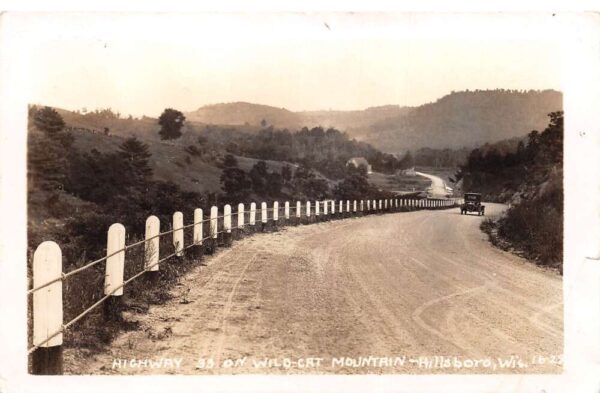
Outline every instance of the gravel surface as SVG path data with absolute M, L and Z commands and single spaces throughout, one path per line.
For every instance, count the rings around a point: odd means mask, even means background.
M 563 350 L 562 277 L 490 245 L 478 227 L 483 217 L 461 215 L 458 209 L 369 216 L 281 229 L 277 232 L 256 235 L 242 240 L 210 257 L 181 280 L 174 299 L 163 305 L 151 307 L 148 314 L 133 314 L 126 317 L 140 321 L 141 329 L 121 334 L 105 352 L 92 356 L 70 350 L 66 367 L 70 373 L 133 374 L 219 374 L 252 373 L 256 374 L 383 373 L 558 373 L 563 369 L 557 363 Z M 486 211 L 492 216 L 504 209 L 502 205 L 487 204 Z M 149 367 L 145 359 L 160 361 L 161 367 Z M 271 361 L 269 368 L 259 361 L 265 358 Z

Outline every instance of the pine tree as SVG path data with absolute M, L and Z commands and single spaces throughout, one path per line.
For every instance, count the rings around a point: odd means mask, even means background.
M 152 175 L 152 169 L 149 163 L 149 159 L 152 155 L 149 151 L 148 145 L 140 141 L 135 137 L 130 137 L 123 142 L 119 147 L 119 155 L 126 161 L 133 171 L 135 179 L 141 182 L 148 181 Z

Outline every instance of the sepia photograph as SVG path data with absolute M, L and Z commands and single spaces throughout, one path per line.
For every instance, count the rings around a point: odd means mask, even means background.
M 569 119 L 561 46 L 565 47 L 564 18 L 552 13 L 525 14 L 345 13 L 108 13 L 22 14 L 12 20 L 20 33 L 34 39 L 21 55 L 28 66 L 22 71 L 29 90 L 23 107 L 26 238 L 22 270 L 26 288 L 17 285 L 27 349 L 11 361 L 24 363 L 29 376 L 191 376 L 432 375 L 562 375 L 565 361 L 565 186 L 565 119 Z

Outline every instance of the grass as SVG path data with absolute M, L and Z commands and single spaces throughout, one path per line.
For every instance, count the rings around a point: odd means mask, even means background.
M 383 190 L 394 191 L 422 191 L 429 187 L 431 183 L 428 179 L 417 175 L 413 176 L 399 173 L 390 175 L 377 172 L 374 172 L 369 175 L 369 182 L 375 186 Z

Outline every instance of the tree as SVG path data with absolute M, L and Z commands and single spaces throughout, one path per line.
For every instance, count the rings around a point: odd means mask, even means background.
M 130 137 L 123 142 L 119 147 L 119 154 L 130 166 L 136 179 L 141 182 L 148 181 L 152 175 L 152 169 L 149 163 L 149 159 L 152 155 L 149 151 L 148 145 L 140 141 L 135 137 Z
M 283 186 L 283 182 L 282 178 L 280 174 L 276 172 L 269 172 L 266 178 L 265 193 L 270 197 L 276 197 L 280 195 L 282 186 Z
M 233 202 L 237 202 L 244 201 L 248 196 L 252 187 L 252 183 L 245 172 L 239 168 L 231 167 L 226 167 L 222 173 L 220 180 L 222 187 L 227 199 Z
M 161 127 L 159 134 L 162 140 L 178 139 L 182 135 L 181 130 L 184 124 L 185 117 L 180 111 L 170 108 L 166 108 L 163 112 L 159 118 L 158 123 Z
M 53 190 L 62 189 L 66 179 L 69 165 L 69 156 L 65 148 L 55 140 L 39 132 L 32 132 L 28 138 L 28 185 L 31 187 L 38 187 L 41 189 L 50 191 Z
M 292 170 L 290 166 L 286 164 L 281 169 L 281 176 L 283 180 L 284 183 L 288 183 L 291 180 L 292 176 Z
M 40 130 L 44 132 L 49 136 L 53 136 L 60 133 L 65 128 L 65 123 L 61 115 L 54 109 L 47 106 L 34 112 L 33 119 L 34 125 Z
M 264 119 L 262 119 L 260 123 L 263 128 L 267 126 L 267 121 Z
M 268 174 L 266 162 L 264 161 L 258 161 L 251 169 L 249 173 L 250 180 L 251 180 L 254 191 L 261 194 L 265 191 L 266 178 Z
M 410 151 L 407 151 L 406 153 L 400 161 L 398 166 L 402 169 L 407 169 L 412 167 L 415 165 L 414 160 Z
M 321 199 L 329 196 L 329 187 L 327 183 L 324 179 L 317 178 L 316 174 L 311 170 L 304 166 L 299 166 L 295 172 L 293 178 L 292 186 L 296 194 L 310 198 Z
M 228 155 L 225 155 L 223 162 L 224 167 L 229 168 L 237 167 L 239 165 L 235 156 L 231 154 L 226 154 Z
M 197 140 L 198 144 L 200 144 L 202 146 L 206 145 L 208 141 L 208 140 L 205 136 L 201 135 L 198 135 Z
M 335 197 L 339 199 L 354 200 L 362 199 L 372 194 L 376 191 L 373 186 L 369 183 L 366 172 L 353 166 L 349 166 L 346 177 L 341 182 L 337 184 L 333 192 Z

